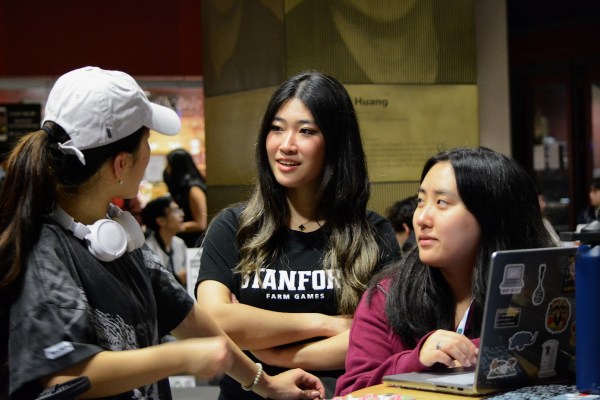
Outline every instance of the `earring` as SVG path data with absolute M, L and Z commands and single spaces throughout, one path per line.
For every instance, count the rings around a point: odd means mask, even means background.
M 120 178 L 118 182 L 120 186 L 121 184 L 122 186 L 123 182 Z

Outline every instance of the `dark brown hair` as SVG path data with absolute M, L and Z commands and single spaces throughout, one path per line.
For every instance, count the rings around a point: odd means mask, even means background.
M 54 206 L 58 191 L 66 193 L 76 193 L 80 185 L 92 179 L 103 164 L 122 152 L 135 153 L 147 128 L 143 127 L 125 138 L 105 146 L 84 150 L 86 164 L 82 165 L 76 156 L 62 153 L 56 143 L 66 141 L 70 137 L 56 124 L 47 122 L 48 126 L 55 133 L 51 136 L 44 130 L 35 131 L 23 137 L 9 155 L 6 176 L 0 195 L 0 289 L 8 287 L 20 276 L 22 267 L 29 253 L 39 239 L 44 216 L 49 213 Z

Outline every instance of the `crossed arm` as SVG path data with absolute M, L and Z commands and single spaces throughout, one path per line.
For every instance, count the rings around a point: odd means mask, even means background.
M 343 369 L 348 343 L 348 332 L 351 322 L 351 317 L 332 316 L 316 313 L 287 313 L 266 310 L 236 302 L 228 288 L 219 282 L 207 280 L 202 282 L 197 289 L 198 304 L 212 316 L 220 326 L 242 349 L 252 351 L 261 361 L 273 365 L 288 368 L 299 368 L 315 370 Z

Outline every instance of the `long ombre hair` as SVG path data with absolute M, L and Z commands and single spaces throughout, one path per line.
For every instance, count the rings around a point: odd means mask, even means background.
M 325 140 L 325 163 L 320 187 L 316 196 L 316 219 L 328 221 L 322 230 L 327 237 L 327 246 L 323 261 L 325 270 L 338 270 L 339 287 L 335 289 L 339 313 L 346 314 L 353 313 L 378 263 L 379 251 L 373 231 L 366 217 L 366 207 L 370 194 L 366 161 L 357 120 L 351 100 L 343 85 L 334 78 L 312 71 L 298 74 L 283 83 L 272 96 L 262 120 L 256 148 L 256 157 L 258 180 L 253 193 L 241 215 L 237 239 L 241 254 L 241 259 L 236 271 L 243 274 L 259 273 L 260 268 L 270 263 L 279 256 L 289 214 L 286 198 L 286 189 L 277 182 L 271 170 L 266 149 L 266 139 L 276 114 L 287 101 L 293 98 L 299 99 L 310 111 Z

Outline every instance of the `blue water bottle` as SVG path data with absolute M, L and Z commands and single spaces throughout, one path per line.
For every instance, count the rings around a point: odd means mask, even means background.
M 580 245 L 577 252 L 575 266 L 576 276 L 576 385 L 579 392 L 600 394 L 600 342 L 599 338 L 600 334 L 600 245 L 593 246 L 587 245 Z

